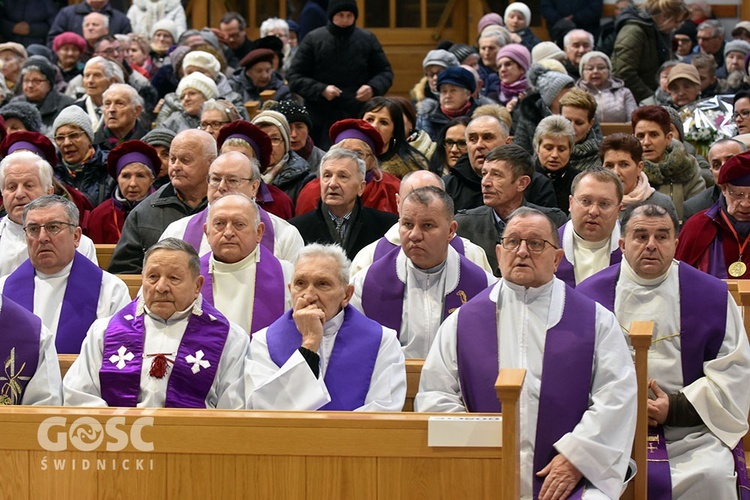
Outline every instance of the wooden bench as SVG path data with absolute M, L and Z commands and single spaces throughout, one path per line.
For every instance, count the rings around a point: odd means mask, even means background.
M 404 406 L 403 411 L 411 412 L 414 411 L 414 400 L 419 388 L 419 385 L 421 373 L 424 363 L 424 359 L 406 359 L 406 364 L 407 386 L 405 405 Z
M 122 280 L 128 287 L 131 299 L 135 299 L 141 287 L 142 283 L 142 275 L 122 274 L 115 275 Z
M 633 134 L 633 129 L 631 123 L 624 123 L 607 122 L 603 123 L 600 123 L 601 130 L 604 137 L 616 133 L 620 133 Z
M 750 339 L 750 280 L 738 280 L 731 279 L 725 280 L 730 293 L 739 307 L 740 308 L 746 332 Z M 750 431 L 743 437 L 743 445 L 745 453 L 748 473 L 750 473 Z M 747 419 L 750 426 L 750 414 Z
M 98 262 L 100 268 L 106 271 L 108 268 L 114 250 L 116 246 L 115 244 L 95 244 L 95 248 Z

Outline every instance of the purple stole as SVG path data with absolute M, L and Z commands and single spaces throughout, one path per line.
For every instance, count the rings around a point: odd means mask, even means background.
M 382 237 L 377 243 L 374 251 L 373 262 L 378 260 L 383 257 L 394 248 L 399 246 L 390 242 L 386 237 Z M 451 240 L 449 244 L 461 255 L 465 255 L 465 248 L 463 240 L 456 234 Z
M 362 297 L 362 306 L 366 316 L 399 333 L 401 326 L 405 285 L 399 278 L 397 274 L 396 263 L 401 247 L 394 248 L 383 257 L 374 261 L 368 270 L 363 284 Z M 487 287 L 487 275 L 480 267 L 474 264 L 465 257 L 459 254 L 459 282 L 454 290 L 448 290 L 444 300 L 443 319 L 456 309 Z
M 570 287 L 575 288 L 576 286 L 575 274 L 573 265 L 564 254 L 555 273 L 555 276 L 566 283 Z M 610 266 L 621 262 L 622 256 L 621 250 L 618 248 L 610 254 Z M 559 236 L 561 243 L 563 240 L 564 230 L 567 224 L 572 223 L 569 221 L 558 229 Z
M 596 309 L 595 302 L 566 286 L 564 310 L 560 321 L 547 331 L 545 340 L 534 458 L 534 472 L 543 469 L 557 453 L 552 445 L 564 435 L 573 430 L 588 408 L 596 334 Z M 501 407 L 494 389 L 494 384 L 499 372 L 499 359 L 497 329 L 497 306 L 489 297 L 494 286 L 483 291 L 459 310 L 457 328 L 457 357 L 460 387 L 467 410 L 473 412 L 501 412 Z M 534 475 L 534 499 L 538 496 L 544 478 L 539 478 Z M 583 487 L 581 482 L 569 498 L 581 498 Z
M 332 400 L 319 410 L 351 411 L 364 405 L 371 381 L 383 333 L 381 325 L 366 317 L 348 304 L 344 310 L 344 320 L 337 334 L 326 372 L 324 381 Z M 276 365 L 282 367 L 302 343 L 302 338 L 292 317 L 291 309 L 269 327 L 267 331 L 267 342 L 269 354 Z
M 685 387 L 703 376 L 703 363 L 716 358 L 724 338 L 726 323 L 727 297 L 727 285 L 718 279 L 681 262 L 678 267 L 680 296 L 680 322 L 681 358 L 683 381 Z M 658 499 L 671 499 L 671 475 L 663 429 L 663 425 L 649 429 L 649 446 L 648 482 L 649 498 Z M 616 286 L 620 272 L 620 263 L 597 273 L 580 284 L 578 290 L 601 303 L 604 307 L 614 312 Z M 742 441 L 733 451 L 739 484 L 747 487 L 748 481 L 742 449 Z M 748 489 L 743 487 L 743 498 L 750 498 Z M 713 311 L 708 316 L 704 311 Z M 741 453 L 741 464 L 737 461 Z
M 204 224 L 206 224 L 209 207 L 192 217 L 191 217 L 187 224 L 182 238 L 185 242 L 190 243 L 199 253 L 202 240 L 204 236 Z M 275 236 L 274 227 L 268 212 L 258 207 L 261 222 L 263 222 L 265 226 L 264 236 L 260 243 L 274 253 L 274 237 Z
M 78 354 L 83 340 L 90 326 L 97 318 L 97 309 L 102 281 L 103 271 L 80 253 L 76 251 L 68 279 L 59 318 L 55 341 L 57 352 L 61 354 Z M 2 293 L 32 313 L 34 312 L 35 269 L 28 258 L 18 269 L 8 276 Z
M 266 248 L 261 245 L 257 247 L 260 253 L 260 260 L 256 266 L 255 289 L 254 287 L 255 300 L 253 308 L 253 316 L 250 334 L 268 326 L 284 314 L 285 304 L 285 284 L 282 266 L 278 259 Z M 201 291 L 204 301 L 214 305 L 212 275 L 209 271 L 209 263 L 212 253 L 210 252 L 201 258 L 201 274 L 204 278 L 204 283 Z
M 170 408 L 206 408 L 205 399 L 213 383 L 229 331 L 229 321 L 211 305 L 203 301 L 201 316 L 190 313 L 186 329 L 170 370 L 165 407 Z M 99 374 L 102 397 L 109 406 L 137 407 L 140 385 L 143 359 L 144 351 L 144 314 L 136 315 L 138 298 L 113 316 L 108 325 L 104 337 L 102 365 Z
M 3 362 L 3 375 L 6 380 L 0 387 L 0 404 L 21 404 L 26 386 L 35 373 L 39 360 L 40 336 L 42 324 L 40 318 L 32 314 L 23 307 L 4 296 L 2 300 L 2 306 L 0 310 L 0 362 Z

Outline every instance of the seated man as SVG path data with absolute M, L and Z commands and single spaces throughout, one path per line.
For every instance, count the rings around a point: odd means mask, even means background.
M 351 304 L 371 319 L 398 332 L 405 356 L 409 358 L 425 358 L 440 324 L 454 310 L 496 281 L 493 275 L 474 264 L 457 252 L 450 244 L 454 237 L 457 224 L 453 217 L 453 201 L 444 191 L 431 185 L 409 192 L 401 204 L 399 224 L 401 247 L 390 251 L 370 266 L 356 274 L 352 280 L 354 294 Z
M 747 271 L 750 260 L 750 251 L 745 251 L 749 237 L 747 227 L 750 220 L 750 153 L 746 152 L 731 158 L 722 166 L 718 178 L 721 194 L 718 200 L 709 208 L 698 213 L 686 221 L 681 231 L 675 257 L 685 263 L 719 278 L 746 278 L 750 276 Z
M 618 217 L 623 197 L 623 184 L 613 171 L 597 168 L 579 173 L 572 182 L 570 200 L 570 213 L 571 219 L 558 229 L 564 254 L 554 275 L 573 288 L 584 279 L 621 260 L 621 252 L 619 248 L 620 229 Z
M 143 265 L 143 293 L 112 317 L 98 320 L 92 325 L 82 346 L 80 355 L 70 368 L 63 381 L 64 404 L 70 406 L 174 407 L 191 408 L 241 408 L 243 395 L 242 376 L 249 347 L 249 336 L 239 327 L 230 322 L 199 294 L 204 281 L 200 273 L 200 260 L 195 250 L 185 242 L 172 238 L 157 243 L 146 252 Z
M 104 271 L 76 251 L 81 239 L 78 208 L 72 202 L 56 195 L 44 195 L 25 205 L 23 219 L 29 258 L 12 273 L 0 279 L 0 292 L 42 319 L 43 323 L 55 336 L 56 352 L 66 354 L 77 354 L 89 328 L 96 319 L 110 316 L 126 305 L 130 300 L 128 288 L 121 279 Z
M 394 214 L 373 209 L 363 205 L 361 197 L 366 185 L 366 168 L 364 160 L 355 152 L 348 149 L 336 148 L 328 152 L 321 161 L 320 184 L 321 197 L 316 210 L 291 219 L 289 222 L 297 228 L 306 244 L 313 243 L 336 243 L 343 247 L 349 259 L 353 258 L 363 247 L 382 237 L 385 233 L 398 219 Z
M 352 277 L 358 272 L 401 245 L 399 223 L 392 226 L 382 238 L 368 245 L 359 252 L 353 260 L 350 272 Z M 403 200 L 411 192 L 419 188 L 430 186 L 445 191 L 445 182 L 436 174 L 427 170 L 418 170 L 406 173 L 401 180 L 400 188 L 396 196 L 400 214 Z M 465 238 L 456 235 L 451 239 L 450 244 L 459 254 L 463 255 L 472 262 L 491 273 L 491 269 L 484 249 Z
M 0 219 L 0 276 L 5 276 L 11 273 L 29 257 L 26 240 L 22 225 L 24 208 L 28 203 L 41 196 L 54 193 L 53 171 L 48 162 L 29 150 L 10 152 L 0 163 L 0 190 L 2 190 L 2 198 L 7 216 Z M 79 252 L 96 264 L 96 251 L 93 243 L 87 236 L 81 236 L 80 241 Z M 23 145 L 20 141 L 17 145 Z
M 34 405 L 57 406 L 62 404 L 62 384 L 57 354 L 54 345 L 54 336 L 41 322 L 39 318 L 3 295 L 0 296 L 0 358 L 5 364 L 3 383 L 0 387 L 0 405 Z
M 127 84 L 113 83 L 102 95 L 103 125 L 95 132 L 94 143 L 104 150 L 110 150 L 122 143 L 129 140 L 140 139 L 146 135 L 147 131 L 139 119 L 144 108 L 143 99 L 133 87 Z
M 619 326 L 613 314 L 556 279 L 553 273 L 562 256 L 557 230 L 549 218 L 537 210 L 521 206 L 509 219 L 497 251 L 503 278 L 449 316 L 440 328 L 423 368 L 415 406 L 416 411 L 441 412 L 497 412 L 501 410 L 494 386 L 500 368 L 525 368 L 527 372 L 521 396 L 521 458 L 520 477 L 522 498 L 552 498 L 555 491 L 563 498 L 583 487 L 598 490 L 609 498 L 618 498 L 622 489 L 635 430 L 637 388 L 633 364 Z
M 502 144 L 482 155 L 481 166 L 481 193 L 484 205 L 474 208 L 460 211 L 455 215 L 458 226 L 457 233 L 481 246 L 485 251 L 494 275 L 500 276 L 495 248 L 498 240 L 502 237 L 507 219 L 513 211 L 522 206 L 530 207 L 541 211 L 553 220 L 558 227 L 568 219 L 562 211 L 556 208 L 540 207 L 529 202 L 525 196 L 530 187 L 534 173 L 534 165 L 531 156 L 520 146 L 513 144 Z
M 254 334 L 245 379 L 247 409 L 401 411 L 405 400 L 406 380 L 404 357 L 395 332 L 367 318 L 349 305 L 354 288 L 347 284 L 349 262 L 341 248 L 336 245 L 310 244 L 298 254 L 290 287 L 293 307 L 269 327 Z
M 248 158 L 243 154 L 236 151 L 231 151 L 222 154 L 214 160 L 209 168 L 207 198 L 210 205 L 227 194 L 238 193 L 253 199 L 257 196 L 261 178 L 257 160 Z M 286 221 L 258 207 L 259 217 L 265 228 L 265 237 L 260 243 L 277 257 L 291 262 L 304 244 L 298 230 Z M 180 238 L 194 246 L 202 257 L 210 251 L 209 244 L 203 229 L 208 217 L 209 207 L 198 213 L 172 222 L 166 229 L 160 239 L 171 237 Z
M 202 293 L 205 300 L 213 305 L 248 333 L 252 333 L 268 326 L 280 317 L 291 305 L 287 284 L 291 281 L 292 265 L 286 261 L 279 260 L 260 242 L 264 236 L 265 225 L 261 220 L 258 207 L 253 200 L 243 194 L 226 194 L 211 205 L 209 217 L 205 225 L 205 234 L 211 250 L 201 258 L 201 274 L 204 278 Z M 241 153 L 233 153 L 246 159 Z
M 750 349 L 739 310 L 723 282 L 674 259 L 677 240 L 677 219 L 669 211 L 657 205 L 645 204 L 629 208 L 622 220 L 622 236 L 620 246 L 624 256 L 622 262 L 595 275 L 580 285 L 579 290 L 614 311 L 620 324 L 627 327 L 633 321 L 654 321 L 653 341 L 648 354 L 648 375 L 654 398 L 648 401 L 649 433 L 649 448 L 656 447 L 648 457 L 649 498 L 738 498 L 738 479 L 734 466 L 745 468 L 741 439 L 748 430 L 747 417 L 750 406 Z M 739 477 L 747 477 L 743 469 Z

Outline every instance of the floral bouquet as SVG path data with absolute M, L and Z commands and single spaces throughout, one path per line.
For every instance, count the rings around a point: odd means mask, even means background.
M 683 120 L 683 128 L 685 140 L 691 143 L 696 149 L 697 153 L 707 158 L 711 144 L 718 140 L 732 137 L 735 131 L 732 120 L 733 106 L 723 101 L 720 96 L 716 96 L 698 101 L 685 106 L 678 111 Z

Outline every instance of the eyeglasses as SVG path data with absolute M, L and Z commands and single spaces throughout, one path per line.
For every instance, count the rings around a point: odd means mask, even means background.
M 445 139 L 444 141 L 444 145 L 446 149 L 450 150 L 451 149 L 455 146 L 456 147 L 460 150 L 466 150 L 467 148 L 467 144 L 466 140 L 460 140 L 456 141 L 451 139 Z
M 76 224 L 60 221 L 51 221 L 43 225 L 35 224 L 29 224 L 23 227 L 24 230 L 27 236 L 35 239 L 39 237 L 42 229 L 44 229 L 49 235 L 53 236 L 59 234 L 66 226 L 71 227 L 77 227 Z
M 283 141 L 284 140 L 280 137 L 271 137 L 270 140 L 272 144 L 272 145 L 276 146 L 282 143 Z
M 588 209 L 596 205 L 602 212 L 606 212 L 612 210 L 616 207 L 615 203 L 608 201 L 599 201 L 599 202 L 586 198 L 578 198 L 574 197 L 573 199 L 580 205 L 584 208 Z
M 227 186 L 232 189 L 236 189 L 241 185 L 243 181 L 252 181 L 252 178 L 244 178 L 232 176 L 228 176 L 208 175 L 207 181 L 210 187 L 215 188 L 220 185 L 223 180 Z
M 750 109 L 744 109 L 739 111 L 732 114 L 732 120 L 734 121 L 738 121 L 741 117 L 742 121 L 750 116 Z
M 717 35 L 715 36 L 707 36 L 709 37 L 703 36 L 705 37 L 698 36 L 697 39 L 699 41 L 706 41 L 714 39 L 720 37 Z
M 204 130 L 211 129 L 215 129 L 213 130 L 220 129 L 224 125 L 229 123 L 229 121 L 214 121 L 210 122 L 201 122 L 200 125 L 200 129 Z
M 22 82 L 23 85 L 37 86 L 48 82 L 47 81 L 46 79 L 24 79 Z
M 508 251 L 513 251 L 518 249 L 522 242 L 526 242 L 527 247 L 530 252 L 538 254 L 544 252 L 546 243 L 555 249 L 559 248 L 545 239 L 537 238 L 527 238 L 505 237 L 500 239 L 500 242 L 503 248 Z
M 730 190 L 732 189 L 727 189 L 727 194 L 732 198 L 740 199 L 742 201 L 750 201 L 750 193 L 746 192 L 737 192 Z
M 66 135 L 57 135 L 53 137 L 55 141 L 58 145 L 62 145 L 65 141 L 67 139 L 73 142 L 80 140 L 85 134 L 82 132 L 73 132 Z

